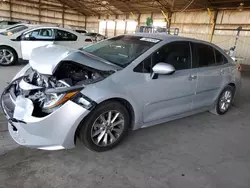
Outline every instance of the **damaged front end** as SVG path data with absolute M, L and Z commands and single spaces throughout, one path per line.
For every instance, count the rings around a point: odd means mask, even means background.
M 88 110 L 95 106 L 95 102 L 83 95 L 80 91 L 86 86 L 100 81 L 113 73 L 115 71 L 104 71 L 95 69 L 76 62 L 68 61 L 62 61 L 57 66 L 51 75 L 42 74 L 30 67 L 25 73 L 25 74 L 11 82 L 11 83 L 4 91 L 1 98 L 1 105 L 6 116 L 10 121 L 26 123 L 28 121 L 26 117 L 42 118 L 54 112 L 69 100 L 71 100 Z

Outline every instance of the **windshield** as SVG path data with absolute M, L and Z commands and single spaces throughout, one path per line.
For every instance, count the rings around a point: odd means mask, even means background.
M 5 29 L 9 27 L 9 25 L 1 25 L 0 23 L 0 29 Z
M 19 25 L 15 26 L 12 26 L 6 29 L 6 31 L 0 33 L 3 35 L 9 36 L 22 31 L 28 28 L 27 26 L 23 25 Z
M 12 27 L 11 29 L 7 29 L 7 31 L 12 33 L 13 34 L 17 33 L 18 32 L 22 31 L 28 28 L 28 27 L 24 25 L 20 25 L 18 26 Z
M 90 46 L 82 49 L 82 50 L 99 57 L 105 60 L 120 66 L 125 67 L 142 54 L 147 50 L 153 46 L 161 40 L 149 38 L 147 38 L 136 36 L 130 36 L 126 35 L 124 36 L 120 36 L 109 39 Z

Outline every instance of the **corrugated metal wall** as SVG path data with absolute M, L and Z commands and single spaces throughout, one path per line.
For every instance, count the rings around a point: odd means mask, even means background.
M 215 28 L 218 29 L 214 31 L 212 42 L 224 49 L 229 50 L 234 44 L 237 32 L 237 31 L 218 30 L 221 29 L 235 29 L 241 25 L 244 29 L 250 29 L 250 10 L 247 10 L 240 12 L 236 10 L 223 10 L 218 12 L 216 22 Z M 211 40 L 210 39 L 210 35 L 212 24 L 212 19 L 214 19 L 215 13 L 213 10 L 211 19 L 207 11 L 201 11 L 199 12 L 178 12 L 173 14 L 172 18 L 171 27 L 176 27 L 180 28 L 180 36 L 182 36 L 199 39 L 207 41 Z M 250 31 L 241 31 L 240 34 L 236 49 L 236 56 L 244 58 L 245 59 L 239 63 L 246 64 L 250 64 L 250 55 L 249 51 L 250 43 Z
M 57 1 L 55 0 L 48 1 L 44 0 L 31 0 L 27 2 L 22 1 L 18 0 L 6 0 L 0 2 L 0 20 L 13 20 L 25 22 L 29 22 L 33 24 L 40 24 L 59 25 L 67 27 L 76 28 L 85 28 L 85 16 L 73 10 L 71 10 L 65 7 Z
M 6 0 L 0 2 L 0 19 L 7 19 L 24 21 L 36 24 L 46 24 L 59 25 L 74 28 L 85 28 L 90 31 L 101 32 L 109 37 L 126 33 L 134 33 L 137 24 L 142 25 L 146 25 L 146 19 L 150 16 L 154 22 L 159 22 L 166 23 L 165 17 L 161 13 L 159 9 L 159 13 L 147 14 L 134 14 L 126 15 L 93 16 L 84 17 L 84 15 L 66 7 L 65 7 L 56 0 L 52 0 L 48 1 L 44 0 L 29 0 L 27 3 L 19 0 Z M 195 38 L 208 41 L 210 40 L 210 36 L 212 24 L 212 20 L 215 18 L 216 12 L 212 11 L 210 16 L 207 11 L 199 11 L 197 12 L 177 12 L 172 14 L 171 20 L 171 27 L 176 27 L 180 29 L 180 36 Z M 234 10 L 222 10 L 217 13 L 216 24 L 212 42 L 225 49 L 228 49 L 233 46 L 237 31 L 218 30 L 221 29 L 235 29 L 239 26 L 241 26 L 245 29 L 250 29 L 250 9 L 241 12 Z M 236 50 L 236 55 L 244 58 L 243 64 L 250 64 L 250 53 L 247 51 L 250 46 L 250 31 L 242 31 L 240 36 Z

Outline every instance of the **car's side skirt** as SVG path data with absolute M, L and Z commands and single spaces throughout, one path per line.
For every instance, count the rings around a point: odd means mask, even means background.
M 207 107 L 205 107 L 197 109 L 184 113 L 169 117 L 165 118 L 150 122 L 146 123 L 141 126 L 141 128 L 144 128 L 159 124 L 165 123 L 170 121 L 182 118 L 193 115 L 199 113 L 207 111 L 211 109 L 213 107 L 209 106 Z

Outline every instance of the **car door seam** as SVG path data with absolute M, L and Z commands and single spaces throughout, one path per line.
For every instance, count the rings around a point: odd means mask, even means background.
M 191 95 L 180 96 L 182 97 L 177 97 L 165 100 L 157 101 L 158 102 L 147 103 L 145 106 L 145 107 L 151 105 L 164 102 L 177 99 L 183 98 L 191 96 L 193 96 L 193 94 L 189 94 Z

